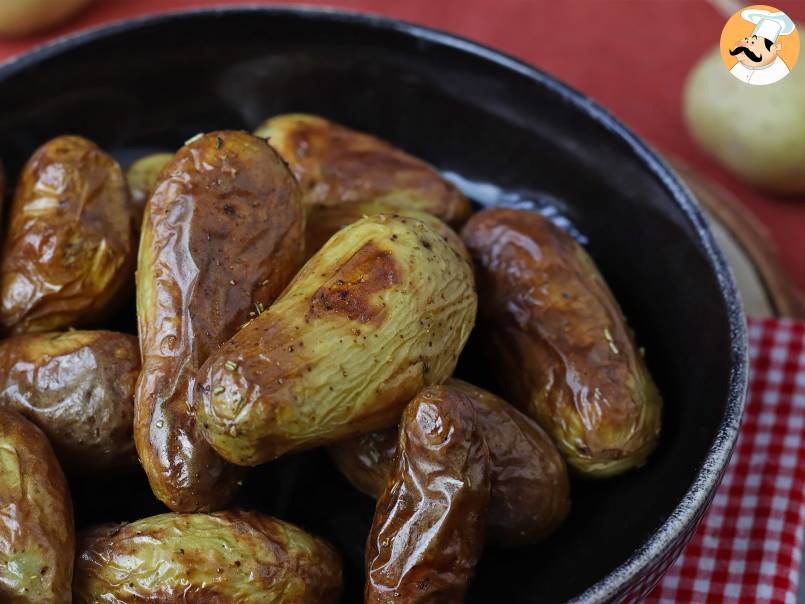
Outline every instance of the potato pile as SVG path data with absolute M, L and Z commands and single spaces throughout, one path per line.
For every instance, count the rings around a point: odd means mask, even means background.
M 315 116 L 294 114 L 271 118 L 255 132 L 218 131 L 195 136 L 175 152 L 142 157 L 124 174 L 114 158 L 78 135 L 57 137 L 36 151 L 17 178 L 0 268 L 0 321 L 8 337 L 0 342 L 0 539 L 0 601 L 24 602 L 255 602 L 338 603 L 342 586 L 342 560 L 332 545 L 280 519 L 237 507 L 237 495 L 248 468 L 300 451 L 324 446 L 347 480 L 378 501 L 365 552 L 365 602 L 461 602 L 485 545 L 515 547 L 537 543 L 556 531 L 570 511 L 570 471 L 581 477 L 605 478 L 641 465 L 657 444 L 662 401 L 618 305 L 590 257 L 572 238 L 536 213 L 499 207 L 472 213 L 469 201 L 430 166 L 385 142 Z M 140 466 L 168 513 L 90 528 L 76 536 L 66 473 L 119 472 Z M 476 323 L 501 396 L 452 376 Z M 101 330 L 122 313 L 136 285 L 137 336 Z

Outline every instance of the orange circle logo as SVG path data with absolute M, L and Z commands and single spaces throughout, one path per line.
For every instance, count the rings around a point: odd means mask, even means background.
M 730 73 L 742 82 L 752 85 L 770 85 L 786 77 L 794 67 L 798 59 L 800 46 L 798 32 L 793 21 L 783 12 L 771 6 L 765 5 L 752 5 L 737 12 L 728 20 L 723 29 L 720 44 L 721 57 Z

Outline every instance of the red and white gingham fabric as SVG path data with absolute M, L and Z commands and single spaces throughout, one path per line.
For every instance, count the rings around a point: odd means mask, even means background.
M 805 520 L 805 321 L 749 318 L 750 370 L 749 400 L 735 452 L 714 500 L 690 543 L 647 599 L 650 603 L 796 603 Z

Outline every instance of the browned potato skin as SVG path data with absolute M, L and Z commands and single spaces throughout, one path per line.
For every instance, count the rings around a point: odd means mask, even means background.
M 69 604 L 70 598 L 75 543 L 72 504 L 64 476 L 47 438 L 37 427 L 14 411 L 0 409 L 0 537 L 0 601 L 18 604 Z
M 475 262 L 480 304 L 479 330 L 488 341 L 492 359 L 512 400 L 548 431 L 572 468 L 583 475 L 603 478 L 642 464 L 657 443 L 660 427 L 661 399 L 618 305 L 591 259 L 579 244 L 545 218 L 532 212 L 500 208 L 477 212 L 463 229 L 462 236 Z
M 483 389 L 457 379 L 449 379 L 446 385 L 464 393 L 473 403 L 479 427 L 490 451 L 491 496 L 487 517 L 487 543 L 504 547 L 512 547 L 539 542 L 553 532 L 566 518 L 570 506 L 568 474 L 564 460 L 548 435 L 533 421 L 502 399 Z M 370 433 L 357 438 L 337 443 L 330 448 L 331 455 L 342 473 L 362 492 L 375 497 L 381 492 L 392 469 L 396 452 L 397 427 Z
M 269 138 L 271 144 L 289 164 L 302 188 L 311 223 L 317 223 L 316 213 L 330 206 L 353 203 L 381 202 L 397 210 L 413 209 L 429 213 L 454 227 L 460 226 L 469 216 L 471 210 L 469 201 L 451 184 L 426 163 L 371 135 L 356 131 L 317 116 L 302 114 L 285 114 L 269 119 L 255 131 L 256 135 Z
M 35 423 L 49 438 L 63 467 L 69 470 L 84 473 L 124 467 L 135 467 L 137 462 L 132 433 L 134 387 L 140 371 L 140 360 L 137 338 L 130 335 L 105 331 L 72 331 L 60 333 L 21 335 L 0 341 L 0 408 L 14 409 Z
M 127 525 L 101 525 L 79 536 L 73 592 L 75 604 L 94 604 L 98 602 L 124 602 L 128 604 L 335 604 L 339 599 L 342 581 L 341 561 L 335 549 L 327 542 L 306 533 L 294 525 L 253 512 L 227 511 L 213 514 L 165 514 L 136 521 Z
M 480 432 L 472 402 L 459 390 L 444 386 L 432 386 L 422 391 L 406 408 L 401 421 L 397 459 L 386 487 L 378 500 L 366 551 L 365 604 L 403 602 L 407 604 L 461 602 L 482 549 L 486 513 L 490 495 L 490 471 L 489 452 Z
M 91 142 L 78 136 L 61 136 L 46 143 L 36 151 L 21 172 L 11 208 L 9 226 L 0 267 L 0 324 L 13 334 L 52 331 L 71 326 L 98 324 L 127 293 L 134 267 L 135 247 L 132 209 L 123 172 L 117 162 Z
M 328 450 L 331 457 L 339 470 L 358 490 L 371 497 L 376 498 L 383 491 L 393 466 L 396 453 L 399 429 L 397 424 L 386 429 L 365 433 L 357 437 L 340 441 L 330 446 Z
M 209 133 L 186 144 L 163 169 L 160 182 L 147 204 L 140 250 L 138 274 L 138 316 L 143 365 L 135 396 L 135 444 L 155 495 L 174 511 L 209 511 L 225 507 L 233 497 L 242 474 L 218 456 L 200 435 L 191 406 L 196 371 L 213 351 L 251 317 L 259 303 L 267 307 L 291 279 L 303 260 L 304 216 L 299 188 L 282 160 L 266 142 L 243 132 L 226 131 Z

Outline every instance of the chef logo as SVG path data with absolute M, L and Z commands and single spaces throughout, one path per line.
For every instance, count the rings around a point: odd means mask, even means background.
M 782 79 L 793 69 L 799 54 L 799 36 L 793 21 L 784 13 L 773 7 L 764 5 L 753 5 L 734 14 L 729 20 L 723 29 L 720 43 L 722 59 L 732 75 L 741 81 L 753 85 L 770 85 Z

